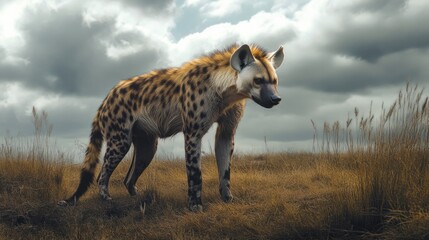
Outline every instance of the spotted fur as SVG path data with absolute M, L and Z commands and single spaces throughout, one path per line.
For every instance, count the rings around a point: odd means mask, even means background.
M 193 211 L 202 211 L 201 191 L 202 187 L 201 164 L 201 140 L 213 123 L 218 122 L 215 146 L 216 158 L 219 172 L 220 192 L 222 199 L 227 202 L 233 200 L 230 188 L 230 163 L 234 145 L 234 135 L 238 124 L 243 114 L 246 98 L 263 101 L 263 89 L 268 89 L 271 97 L 276 96 L 278 80 L 274 67 L 278 67 L 283 60 L 283 48 L 273 53 L 269 53 L 257 46 L 244 45 L 240 47 L 235 45 L 225 50 L 218 51 L 187 62 L 180 67 L 157 70 L 122 81 L 112 88 L 100 106 L 93 121 L 90 139 L 85 156 L 78 188 L 70 198 L 59 203 L 63 205 L 75 204 L 82 195 L 86 192 L 92 181 L 103 142 L 107 142 L 102 168 L 97 179 L 101 196 L 105 200 L 111 199 L 108 188 L 109 178 L 132 144 L 135 146 L 133 160 L 124 182 L 128 192 L 132 195 L 136 194 L 135 182 L 152 160 L 157 148 L 158 138 L 166 138 L 183 131 L 185 141 L 186 165 L 188 180 L 188 208 Z M 278 103 L 271 99 L 265 104 L 270 107 Z

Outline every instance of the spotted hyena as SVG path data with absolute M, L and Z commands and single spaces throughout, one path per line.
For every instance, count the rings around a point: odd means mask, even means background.
M 103 142 L 106 141 L 106 149 L 103 166 L 98 176 L 98 184 L 102 199 L 110 200 L 108 185 L 110 176 L 118 164 L 124 157 L 133 143 L 134 147 L 134 158 L 124 181 L 125 186 L 131 196 L 136 194 L 135 182 L 152 160 L 156 151 L 159 138 L 166 138 L 183 131 L 185 142 L 186 164 L 188 182 L 188 206 L 191 211 L 202 211 L 201 191 L 202 187 L 201 164 L 201 140 L 214 122 L 218 123 L 215 145 L 215 151 L 219 176 L 221 197 L 226 203 L 233 199 L 230 189 L 230 163 L 234 145 L 234 135 L 238 124 L 243 114 L 246 99 L 250 98 L 263 107 L 270 108 L 279 103 L 281 99 L 278 95 L 278 79 L 275 69 L 279 67 L 283 61 L 284 55 L 282 46 L 274 52 L 270 53 L 257 46 L 243 45 L 239 47 L 235 45 L 223 51 L 217 51 L 185 63 L 180 67 L 157 70 L 119 82 L 108 94 L 97 111 L 94 119 L 77 190 L 69 199 L 60 202 L 61 205 L 74 204 L 87 190 L 93 180 L 95 170 Z

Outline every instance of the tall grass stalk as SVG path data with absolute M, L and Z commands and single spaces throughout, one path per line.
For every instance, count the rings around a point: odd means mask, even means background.
M 3 142 L 0 146 L 0 208 L 22 209 L 29 205 L 40 204 L 55 200 L 59 195 L 61 190 L 60 186 L 63 178 L 64 164 L 68 157 L 55 149 L 55 145 L 50 138 L 52 131 L 52 126 L 49 122 L 47 113 L 43 111 L 39 112 L 33 107 L 32 113 L 34 128 L 34 137 L 24 138 L 5 137 Z M 24 199 L 37 199 L 37 202 L 29 203 Z
M 381 230 L 386 224 L 386 220 L 395 212 L 409 213 L 416 211 L 428 211 L 429 187 L 429 110 L 428 97 L 423 97 L 424 89 L 407 84 L 404 90 L 400 91 L 396 100 L 389 108 L 382 107 L 380 115 L 375 117 L 371 106 L 369 114 L 365 116 L 355 107 L 354 118 L 349 117 L 343 126 L 338 122 L 331 124 L 325 122 L 323 130 L 322 143 L 315 141 L 323 157 L 337 166 L 340 165 L 353 170 L 356 174 L 358 181 L 356 185 L 338 194 L 336 207 L 332 211 L 333 220 L 342 227 L 349 224 L 351 228 L 374 231 Z

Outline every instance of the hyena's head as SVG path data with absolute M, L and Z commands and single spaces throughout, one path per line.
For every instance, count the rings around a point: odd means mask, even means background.
M 282 100 L 278 94 L 278 78 L 275 69 L 279 67 L 282 63 L 284 58 L 283 48 L 281 46 L 278 50 L 258 59 L 254 57 L 250 48 L 248 45 L 242 45 L 232 54 L 230 61 L 232 67 L 238 72 L 237 83 L 237 88 L 239 92 L 251 98 L 260 105 L 266 108 L 271 108 L 276 105 Z

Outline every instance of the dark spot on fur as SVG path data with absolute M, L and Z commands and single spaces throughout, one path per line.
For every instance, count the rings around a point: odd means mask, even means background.
M 195 168 L 191 169 L 193 170 L 194 174 L 190 176 L 190 180 L 192 181 L 194 185 L 201 185 L 202 181 L 201 172 L 199 169 Z
M 180 87 L 181 86 L 177 85 L 174 90 L 174 93 L 177 94 L 180 92 Z
M 153 83 L 151 92 L 155 92 L 155 91 L 157 87 L 157 86 L 158 85 L 154 84 Z
M 206 113 L 205 112 L 201 112 L 200 115 L 201 120 L 202 119 L 206 118 Z
M 207 74 L 204 79 L 204 81 L 208 81 L 210 78 L 210 74 Z
M 200 102 L 200 106 L 203 106 L 204 104 L 204 100 L 203 98 Z
M 167 70 L 169 69 L 161 69 L 156 72 L 160 75 L 167 73 Z
M 125 110 L 130 113 L 131 111 L 131 106 L 132 106 L 130 102 L 129 101 L 127 105 L 125 105 Z
M 118 93 L 115 91 L 113 91 L 111 97 L 111 98 L 116 99 L 118 97 Z
M 198 75 L 200 74 L 200 68 L 201 67 L 197 66 L 195 68 L 195 73 L 193 74 Z
M 136 91 L 140 89 L 140 84 L 136 81 L 133 82 L 129 85 L 130 89 Z
M 119 105 L 117 105 L 115 106 L 113 111 L 115 115 L 118 114 L 119 110 Z
M 189 117 L 192 118 L 194 117 L 194 112 L 193 111 L 189 111 L 188 114 Z
M 195 82 L 190 81 L 189 84 L 192 91 L 195 91 L 196 87 L 194 83 Z
M 193 70 L 189 71 L 187 75 L 188 79 L 191 79 L 192 78 L 194 74 Z
M 194 101 L 193 106 L 193 110 L 196 111 L 197 111 L 198 106 L 197 105 Z
M 174 84 L 171 80 L 167 79 L 166 80 L 165 86 L 168 87 L 175 85 Z
M 193 94 L 189 97 L 191 97 L 191 101 L 195 101 L 195 95 Z
M 120 149 L 121 153 L 126 153 L 128 149 L 128 147 L 126 146 L 122 146 Z
M 198 162 L 198 158 L 196 157 L 192 157 L 191 161 L 193 164 L 197 164 Z

